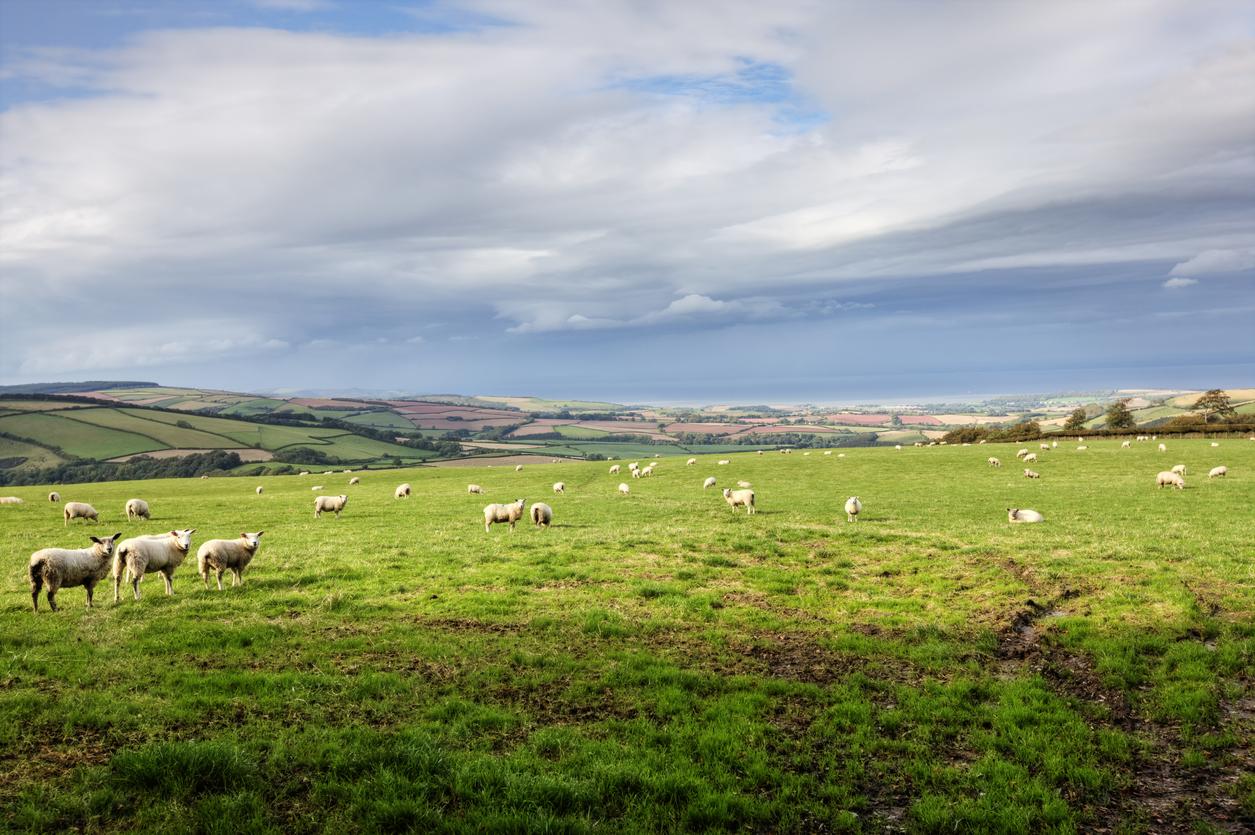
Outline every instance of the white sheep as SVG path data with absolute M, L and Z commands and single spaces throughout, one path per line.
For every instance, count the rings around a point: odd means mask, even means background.
M 518 472 L 523 470 L 523 465 L 518 463 L 515 467 L 515 472 Z
M 1227 466 L 1222 465 L 1213 468 L 1209 471 L 1208 478 L 1227 477 Z
M 1125 449 L 1131 447 L 1132 442 L 1128 440 L 1124 440 L 1121 444 L 1121 449 Z
M 484 507 L 483 512 L 485 532 L 489 532 L 493 523 L 508 523 L 512 532 L 516 523 L 523 516 L 525 500 L 520 498 L 508 504 L 490 504 Z
M 1210 443 L 1210 447 L 1214 448 L 1219 447 L 1219 443 L 1214 441 Z
M 319 518 L 323 512 L 333 512 L 337 519 L 347 504 L 348 496 L 343 494 L 337 496 L 322 496 L 316 497 L 315 503 L 314 514 L 315 519 Z
M 1022 458 L 1030 453 L 1027 448 L 1020 448 L 1016 453 L 1016 458 Z
M 552 487 L 553 492 L 556 494 L 564 494 L 565 488 L 565 482 L 555 482 Z
M 894 449 L 900 451 L 903 447 L 899 444 L 895 444 Z M 823 454 L 827 455 L 831 454 L 828 451 Z
M 717 465 L 722 466 L 729 465 L 731 460 L 725 459 L 721 459 L 717 461 Z
M 1024 472 L 1024 477 L 1031 479 L 1040 479 L 1040 474 L 1033 470 L 1025 467 Z
M 553 516 L 552 508 L 548 504 L 542 503 L 534 503 L 530 509 L 530 518 L 534 525 L 538 527 L 547 528 L 551 525 Z
M 24 503 L 24 500 L 19 497 L 13 496 L 7 496 L 3 497 L 0 497 L 0 505 L 19 505 Z
M 1185 464 L 1178 464 L 1171 467 L 1171 472 L 1179 474 L 1183 476 L 1187 475 L 1187 468 Z
M 995 457 L 988 457 L 987 462 L 990 467 L 999 468 L 1001 467 L 1001 463 L 999 459 Z
M 350 469 L 345 469 L 341 471 L 344 474 L 351 474 L 353 471 Z
M 747 514 L 753 514 L 756 512 L 755 505 L 755 495 L 753 490 L 739 490 L 733 491 L 728 488 L 724 488 L 722 494 L 729 506 L 734 509 L 739 506 L 744 506 L 747 510 Z
M 1078 451 L 1085 451 L 1088 449 L 1087 445 L 1080 445 L 1076 447 L 1077 452 Z
M 620 483 L 617 488 L 620 495 L 629 495 L 630 491 L 629 485 L 625 483 Z
M 48 603 L 51 610 L 56 611 L 55 597 L 59 589 L 67 587 L 85 586 L 88 608 L 93 607 L 94 586 L 108 573 L 116 539 L 121 536 L 120 532 L 105 538 L 91 537 L 92 547 L 82 549 L 44 548 L 32 554 L 27 568 L 31 591 L 33 610 L 38 612 L 38 597 L 42 588 L 46 585 Z
M 202 578 L 206 589 L 209 589 L 209 573 L 212 569 L 216 575 L 217 590 L 223 591 L 222 578 L 224 571 L 232 571 L 232 586 L 242 585 L 242 575 L 251 562 L 259 547 L 259 539 L 265 531 L 259 531 L 255 533 L 241 533 L 239 538 L 231 540 L 221 539 L 208 540 L 199 547 L 197 554 L 198 572 Z
M 195 529 L 171 530 L 162 534 L 130 538 L 118 544 L 113 560 L 114 602 L 119 602 L 124 571 L 129 576 L 135 600 L 140 600 L 139 584 L 148 570 L 158 571 L 164 578 L 166 595 L 173 595 L 172 577 L 175 570 L 186 558 L 190 550 L 191 536 Z
M 707 489 L 716 485 L 717 481 L 715 477 L 711 476 L 706 478 L 703 483 L 703 490 Z
M 630 462 L 628 465 L 629 470 L 635 470 L 639 468 L 639 462 Z
M 1165 444 L 1163 443 L 1159 443 L 1158 446 L 1158 451 L 1162 452 L 1166 452 L 1167 448 Z
M 692 466 L 696 464 L 697 460 L 694 456 L 693 458 L 689 458 L 686 463 L 686 466 Z
M 258 495 L 262 495 L 264 492 L 264 487 L 260 485 L 256 487 L 255 492 Z
M 351 478 L 348 482 L 349 486 L 360 484 L 361 478 L 356 476 Z
M 827 450 L 823 452 L 824 457 L 825 456 L 829 456 L 833 455 L 831 450 Z
M 297 474 L 300 476 L 306 476 L 310 475 L 310 471 L 302 471 Z
M 1039 523 L 1044 521 L 1044 517 L 1040 512 L 1030 509 L 1013 509 L 1007 508 L 1008 520 L 1011 523 Z
M 1051 444 L 1052 449 L 1058 447 L 1058 441 L 1052 441 Z
M 64 526 L 68 526 L 68 522 L 72 519 L 76 518 L 91 519 L 99 524 L 98 513 L 90 504 L 79 502 L 67 502 L 63 507 L 63 512 Z
M 630 471 L 632 479 L 638 479 L 642 477 L 642 470 L 638 469 L 634 469 Z
M 609 469 L 609 474 L 613 475 L 615 474 L 619 474 L 621 469 L 619 464 L 613 464 Z
M 764 454 L 764 451 L 760 449 L 756 451 L 756 454 L 761 456 L 762 455 Z
M 394 498 L 401 499 L 408 498 L 411 493 L 411 485 L 408 483 L 402 483 L 394 490 Z
M 1024 463 L 1036 463 L 1038 459 L 1036 453 L 1030 453 L 1026 455 L 1022 459 Z
M 846 455 L 845 453 L 838 453 L 837 457 L 839 458 L 843 458 L 847 456 Z
M 1039 443 L 1039 449 L 1044 451 L 1048 451 L 1050 448 L 1049 444 L 1045 443 L 1041 443 L 1040 445 Z
M 803 457 L 806 457 L 810 455 L 811 453 L 808 451 L 802 453 Z
M 861 512 L 863 506 L 858 496 L 850 496 L 845 503 L 844 509 L 847 514 L 847 522 L 856 522 L 858 516 Z
M 654 464 L 652 464 L 639 470 L 641 477 L 648 477 L 652 476 L 654 468 Z
M 48 497 L 48 501 L 52 503 L 59 503 L 61 499 L 60 494 L 54 491 L 49 493 Z
M 476 484 L 468 484 L 467 489 L 467 494 L 483 494 L 483 489 L 480 485 Z
M 148 504 L 145 500 L 134 498 L 127 501 L 125 505 L 125 514 L 128 521 L 134 521 L 142 518 L 146 520 L 150 518 L 150 509 Z
M 747 481 L 741 480 L 737 482 L 737 486 L 741 488 L 751 488 L 752 484 Z
M 311 491 L 319 491 L 324 489 L 324 485 L 316 485 L 311 487 Z
M 1165 486 L 1173 486 L 1180 490 L 1184 490 L 1185 486 L 1183 477 L 1177 473 L 1169 471 L 1161 471 L 1157 476 L 1157 487 L 1161 489 Z
M 330 470 L 328 470 L 321 473 L 324 475 L 329 475 L 334 474 L 334 472 Z

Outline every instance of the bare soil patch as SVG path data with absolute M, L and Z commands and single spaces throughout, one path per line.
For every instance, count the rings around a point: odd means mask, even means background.
M 192 449 L 167 449 L 135 454 L 106 459 L 110 462 L 123 462 L 143 456 L 160 459 L 175 458 L 196 454 L 203 454 L 213 452 L 234 452 L 238 454 L 242 461 L 251 462 L 272 460 L 274 452 L 252 448 Z

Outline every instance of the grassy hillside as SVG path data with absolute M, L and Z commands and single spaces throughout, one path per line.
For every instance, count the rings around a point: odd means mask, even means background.
M 0 827 L 18 831 L 626 831 L 700 829 L 768 831 L 1242 831 L 1255 815 L 1251 670 L 1255 668 L 1255 584 L 1250 569 L 1255 443 L 1188 441 L 1120 450 L 1116 440 L 1041 455 L 1039 482 L 1018 476 L 1012 446 L 851 449 L 843 457 L 730 454 L 731 466 L 668 460 L 621 498 L 603 462 L 369 474 L 354 488 L 343 474 L 321 484 L 351 497 L 343 518 L 312 519 L 312 478 L 216 479 L 62 486 L 65 499 L 93 502 L 106 522 L 65 528 L 44 487 L 8 488 L 28 503 L 0 508 L 0 788 Z M 203 540 L 264 528 L 263 545 L 242 588 L 204 591 L 190 562 L 177 571 L 173 598 L 150 576 L 138 602 L 98 588 L 96 610 L 84 610 L 82 588 L 61 592 L 62 612 L 29 612 L 25 560 L 36 545 L 81 546 L 89 533 L 147 532 L 188 525 Z M 482 530 L 480 507 L 521 496 L 554 506 L 555 527 Z M 734 513 L 701 478 L 753 481 L 759 513 Z M 1155 489 L 1154 473 L 1178 461 L 1189 466 L 1186 491 Z M 123 501 L 137 495 L 151 501 L 152 523 L 121 522 Z M 1047 516 L 1044 525 L 1009 526 L 1006 506 L 1035 507 Z M 860 522 L 848 524 L 839 506 L 852 493 L 866 505 Z M 391 490 L 405 479 L 416 495 L 397 502 Z M 1200 475 L 1222 462 L 1231 475 L 1210 481 Z M 481 482 L 488 495 L 467 496 L 466 482 Z

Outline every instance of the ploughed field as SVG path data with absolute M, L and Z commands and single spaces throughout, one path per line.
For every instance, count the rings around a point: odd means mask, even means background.
M 0 507 L 0 828 L 17 830 L 264 831 L 634 831 L 732 829 L 758 831 L 1243 831 L 1255 812 L 1251 738 L 1255 709 L 1255 442 L 1225 437 L 1215 449 L 1206 440 L 1168 440 L 1168 452 L 1106 440 L 1039 453 L 1039 481 L 1023 478 L 1012 445 L 846 450 L 844 455 L 730 454 L 664 459 L 650 479 L 608 475 L 603 461 L 452 470 L 432 468 L 334 475 L 176 480 L 57 486 L 63 499 L 93 503 L 104 523 L 64 523 L 42 488 L 4 488 L 26 504 Z M 141 585 L 144 598 L 114 604 L 107 579 L 89 612 L 81 587 L 60 591 L 61 612 L 31 612 L 25 565 L 36 547 L 86 547 L 88 534 L 151 533 L 193 526 L 193 542 L 266 531 L 243 587 L 205 591 L 191 558 L 175 573 L 173 598 L 154 574 Z M 482 505 L 521 497 L 553 506 L 553 528 L 482 529 Z M 752 481 L 758 513 L 735 512 L 701 482 L 713 474 L 722 486 Z M 343 516 L 313 519 L 314 484 L 351 496 Z M 1186 463 L 1186 490 L 1156 489 L 1156 472 Z M 151 502 L 152 522 L 124 522 L 123 505 L 132 496 Z M 1044 524 L 1008 525 L 1006 507 L 1038 509 Z M 848 524 L 841 506 L 853 494 L 865 505 L 860 521 Z M 411 499 L 392 498 L 400 481 L 414 485 Z M 1228 478 L 1206 479 L 1216 464 L 1228 465 Z

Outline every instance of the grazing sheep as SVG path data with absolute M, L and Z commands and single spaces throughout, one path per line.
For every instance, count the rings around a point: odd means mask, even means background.
M 49 493 L 48 498 L 49 502 L 54 503 L 59 503 L 61 499 L 60 494 L 54 491 Z
M 895 444 L 894 449 L 897 450 L 901 450 L 902 446 L 899 444 Z M 826 452 L 825 455 L 831 454 Z
M 552 524 L 553 512 L 551 507 L 544 503 L 534 503 L 530 509 L 530 518 L 534 525 L 538 527 L 547 528 Z
M 319 518 L 323 512 L 333 512 L 337 519 L 347 504 L 348 496 L 343 494 L 337 496 L 322 496 L 316 497 L 315 503 L 314 514 L 315 519 Z
M 345 469 L 341 471 L 344 474 L 351 474 L 353 471 L 350 469 Z
M 650 465 L 645 467 L 640 470 L 639 471 L 641 477 L 649 477 L 653 475 L 654 465 Z
M 353 477 L 348 482 L 349 486 L 360 484 L 361 479 L 358 477 Z
M 484 507 L 483 512 L 485 532 L 489 532 L 493 523 L 508 523 L 511 532 L 514 528 L 516 523 L 523 515 L 525 502 L 522 497 L 509 504 L 490 504 Z
M 1141 442 L 1148 440 L 1148 436 L 1144 435 L 1139 435 L 1137 436 L 1136 437 L 1136 441 Z
M 523 464 L 519 464 L 515 466 L 515 472 L 518 472 L 523 470 Z
M 802 453 L 803 457 L 806 457 L 810 455 L 810 454 L 809 450 L 808 452 L 804 452 Z
M 411 485 L 408 483 L 402 483 L 394 490 L 394 498 L 401 499 L 408 498 L 411 493 Z
M 1132 442 L 1128 440 L 1126 440 L 1122 442 L 1121 447 L 1123 449 L 1132 447 L 1131 446 Z
M 148 503 L 142 499 L 134 498 L 127 501 L 125 505 L 125 514 L 129 522 L 143 518 L 146 520 L 150 518 L 150 511 Z
M 987 443 L 987 439 L 983 439 L 979 440 L 978 445 L 983 445 Z
M 1029 454 L 1029 450 L 1026 448 L 1022 448 L 1016 452 L 1016 458 L 1022 458 Z
M 763 455 L 765 451 L 761 450 L 757 450 L 756 453 L 758 455 Z M 1255 440 L 1255 439 L 1251 439 L 1254 440 Z
M 838 453 L 837 457 L 839 458 L 843 458 L 847 456 L 846 455 L 845 453 Z
M 742 480 L 737 482 L 737 486 L 741 488 L 751 488 L 752 484 L 747 481 Z
M 469 484 L 467 487 L 467 494 L 483 494 L 483 489 L 480 485 L 476 484 Z
M 691 466 L 696 464 L 698 459 L 694 458 L 689 458 L 686 463 L 686 466 Z
M 1036 453 L 1030 453 L 1026 455 L 1022 459 L 1024 463 L 1036 463 L 1038 459 Z
M 1001 463 L 999 459 L 995 457 L 988 457 L 987 462 L 990 467 L 999 468 L 1001 467 Z
M 1158 451 L 1162 452 L 1166 452 L 1167 448 L 1165 444 L 1163 443 L 1159 443 L 1158 446 Z
M 326 475 L 335 474 L 330 470 L 327 471 L 325 471 L 321 474 Z
M 915 447 L 924 447 L 925 443 L 921 441 L 917 441 L 913 443 L 914 448 Z
M 781 454 L 792 454 L 793 450 L 791 449 L 786 448 L 780 450 Z
M 1089 448 L 1085 445 L 1081 445 L 1077 447 L 1076 448 L 1077 451 L 1085 451 Z
M 823 452 L 824 457 L 825 456 L 829 456 L 833 455 L 831 450 L 828 450 Z
M 1187 475 L 1187 468 L 1185 464 L 1178 464 L 1171 467 L 1171 472 L 1179 474 L 1183 476 Z
M 1227 477 L 1227 466 L 1222 465 L 1213 468 L 1209 471 L 1208 478 Z
M 1008 520 L 1011 523 L 1038 523 L 1044 521 L 1044 517 L 1040 512 L 1030 509 L 1013 509 L 1007 508 Z
M 629 470 L 637 470 L 639 467 L 639 462 L 630 462 L 628 465 Z
M 724 488 L 722 494 L 729 506 L 734 509 L 739 506 L 745 506 L 747 510 L 747 514 L 753 514 L 756 512 L 755 505 L 755 493 L 751 490 L 739 490 L 733 491 L 728 488 Z
M 19 497 L 11 496 L 4 497 L 0 497 L 0 505 L 19 505 L 24 503 L 24 500 Z
M 1058 441 L 1052 441 L 1051 444 L 1052 449 L 1058 447 Z
M 1038 445 L 1040 450 L 1048 451 L 1050 448 L 1049 444 L 1045 443 L 1042 443 Z
M 316 485 L 311 487 L 311 491 L 319 491 L 325 488 L 324 487 L 323 485 Z
M 1033 470 L 1025 467 L 1024 472 L 1024 476 L 1029 479 L 1040 479 L 1040 474 Z
M 1174 486 L 1182 491 L 1185 487 L 1184 479 L 1180 474 L 1169 471 L 1161 471 L 1157 476 L 1157 487 L 1161 489 L 1165 486 Z
M 619 474 L 621 469 L 619 464 L 614 464 L 609 469 L 609 474 L 613 475 L 615 474 Z
M 638 469 L 634 469 L 630 471 L 632 479 L 638 479 L 642 477 L 642 471 Z
M 620 483 L 617 488 L 620 495 L 629 495 L 630 491 L 629 485 L 625 483 Z
M 1219 447 L 1220 444 L 1217 442 L 1212 442 L 1211 441 L 1210 446 L 1214 448 Z
M 717 481 L 715 477 L 712 476 L 705 479 L 703 483 L 703 490 L 707 489 L 716 485 Z
M 47 598 L 50 609 L 57 612 L 55 597 L 60 588 L 80 586 L 86 587 L 87 607 L 92 608 L 94 587 L 108 572 L 116 538 L 122 536 L 120 532 L 105 538 L 89 537 L 93 544 L 89 548 L 77 549 L 45 548 L 32 554 L 29 561 L 28 572 L 34 611 L 38 612 L 38 598 L 43 585 L 47 587 Z
M 310 475 L 310 471 L 302 471 L 297 474 L 300 476 L 306 476 Z
M 730 460 L 726 459 L 722 459 L 717 461 L 717 465 L 722 466 L 730 464 Z
M 850 496 L 845 503 L 844 509 L 847 514 L 847 522 L 856 522 L 858 516 L 861 512 L 863 506 L 858 496 Z
M 167 596 L 173 595 L 172 577 L 175 570 L 186 558 L 190 550 L 191 536 L 195 529 L 173 530 L 163 534 L 130 538 L 118 544 L 113 560 L 114 602 L 120 602 L 120 588 L 124 572 L 129 575 L 135 601 L 140 599 L 139 585 L 148 569 L 162 573 Z
M 207 475 L 202 475 L 199 477 L 203 480 L 206 480 L 210 477 Z
M 212 569 L 216 575 L 217 590 L 223 591 L 222 578 L 224 571 L 232 571 L 232 586 L 242 585 L 242 574 L 251 562 L 259 547 L 259 538 L 265 531 L 259 531 L 255 533 L 241 533 L 239 538 L 231 540 L 221 539 L 208 540 L 199 547 L 197 554 L 198 572 L 202 578 L 206 589 L 209 589 L 209 573 Z
M 564 482 L 555 482 L 552 487 L 554 494 L 564 494 L 565 488 Z
M 67 502 L 63 507 L 63 512 L 64 526 L 68 526 L 68 521 L 77 518 L 91 519 L 99 524 L 98 513 L 90 504 L 79 502 Z
M 1157 435 L 1152 435 L 1151 438 L 1152 441 L 1157 441 Z
M 256 487 L 255 491 L 257 495 L 262 495 L 264 492 L 264 487 L 260 485 Z

